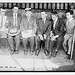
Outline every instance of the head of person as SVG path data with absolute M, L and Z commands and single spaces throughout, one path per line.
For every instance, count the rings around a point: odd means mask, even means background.
M 18 13 L 18 7 L 16 6 L 14 6 L 12 10 L 13 10 L 13 13 Z
M 67 12 L 66 10 L 66 18 L 69 19 L 73 18 L 73 11 L 72 10 L 68 10 Z
M 1 8 L 1 14 L 4 15 L 5 15 L 5 11 L 7 11 L 5 9 Z
M 25 14 L 27 17 L 31 17 L 32 13 L 31 8 L 26 8 L 25 10 Z
M 52 11 L 52 20 L 56 21 L 54 20 L 58 19 L 58 14 L 55 10 L 53 13 Z
M 41 18 L 44 19 L 47 17 L 47 16 L 46 12 L 42 11 L 44 12 L 41 12 Z

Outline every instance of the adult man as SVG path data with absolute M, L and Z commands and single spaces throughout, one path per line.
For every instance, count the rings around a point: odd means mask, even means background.
M 7 35 L 6 36 L 7 33 L 7 29 L 8 31 L 7 27 L 8 21 L 7 15 L 6 17 L 5 12 L 6 10 L 1 8 L 0 21 L 0 28 L 1 38 L 5 37 L 6 39 Z M 3 32 L 5 33 L 2 33 Z
M 67 11 L 66 14 L 67 19 L 66 26 L 66 33 L 64 37 L 64 41 L 63 44 L 64 48 L 68 55 L 68 57 L 70 60 L 71 48 L 72 43 L 73 35 L 75 35 L 74 33 L 75 23 L 75 19 L 73 17 L 73 11 L 71 10 L 69 11 Z M 67 42 L 68 40 L 68 52 L 66 46 Z
M 4 38 L 7 38 L 7 34 L 8 30 L 7 26 L 8 24 L 8 19 L 6 15 L 5 14 L 6 10 L 2 8 L 0 10 L 1 14 L 0 12 L 0 33 L 1 43 L 5 40 L 7 40 Z
M 56 11 L 55 10 L 52 14 L 53 24 L 53 26 L 50 37 L 51 37 L 50 46 L 51 56 L 55 56 L 54 57 L 56 56 L 60 46 L 62 44 L 64 36 L 64 21 L 61 19 L 59 19 Z M 57 50 L 53 49 L 53 46 L 56 42 L 57 47 L 56 45 L 56 49 Z
M 45 39 L 45 48 L 44 53 L 45 51 L 46 57 L 49 53 L 49 40 L 50 38 L 49 37 L 51 29 L 51 22 L 47 19 L 47 15 L 46 12 L 42 11 L 44 12 L 41 12 L 41 18 L 37 20 L 37 30 L 36 43 L 36 50 L 35 55 L 38 55 L 40 51 L 39 47 L 40 48 L 39 44 L 40 46 L 40 42 L 41 40 L 44 41 Z
M 19 48 L 20 40 L 20 28 L 19 30 L 20 25 L 19 27 L 21 18 L 18 14 L 18 7 L 14 6 L 12 10 L 13 10 L 12 16 L 9 17 L 9 21 L 10 25 L 7 27 L 9 28 L 8 33 L 8 41 L 11 48 L 11 53 L 13 56 L 14 52 L 17 53 L 19 52 Z M 15 41 L 15 42 L 14 43 L 14 41 Z M 14 46 L 14 44 L 15 44 L 15 45 Z
M 32 55 L 34 51 L 34 39 L 36 32 L 37 29 L 36 20 L 32 15 L 32 13 L 31 8 L 26 8 L 25 10 L 25 14 L 26 16 L 22 18 L 20 26 L 21 31 L 23 40 L 24 49 L 24 53 L 27 54 L 28 52 L 28 48 L 27 45 L 29 41 L 30 46 L 30 50 L 29 51 Z

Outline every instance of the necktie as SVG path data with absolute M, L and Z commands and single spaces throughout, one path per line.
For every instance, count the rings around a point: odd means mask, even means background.
M 44 22 L 45 24 L 45 19 Z
M 54 21 L 53 23 L 53 27 L 55 30 L 56 22 L 58 21 Z

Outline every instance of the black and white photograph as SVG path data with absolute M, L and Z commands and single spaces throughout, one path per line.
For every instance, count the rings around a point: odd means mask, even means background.
M 0 72 L 75 72 L 75 2 L 64 2 L 66 1 L 60 2 L 62 1 L 58 2 L 57 1 L 53 2 L 51 0 L 47 1 L 46 2 L 42 0 L 42 2 L 38 1 L 37 2 L 33 0 L 31 2 L 30 0 L 26 2 L 25 0 L 20 1 L 20 2 L 15 0 L 15 1 L 6 2 L 6 1 L 0 2 Z

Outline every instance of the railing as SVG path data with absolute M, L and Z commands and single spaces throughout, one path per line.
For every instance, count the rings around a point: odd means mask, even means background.
M 9 9 L 13 8 L 14 5 L 18 6 L 20 9 L 24 9 L 28 7 L 35 9 L 57 9 L 55 10 L 59 9 L 63 9 L 64 10 L 69 9 L 69 5 L 72 3 L 0 3 L 0 5 L 4 8 L 8 9 L 9 7 Z

